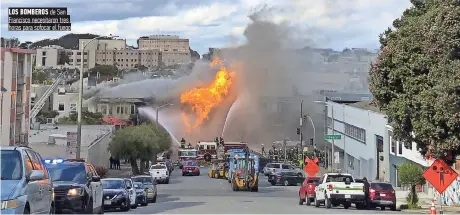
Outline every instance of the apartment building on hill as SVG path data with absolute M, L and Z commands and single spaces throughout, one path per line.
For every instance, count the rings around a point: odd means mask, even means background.
M 153 35 L 149 36 L 140 37 L 137 42 L 139 50 L 159 50 L 162 54 L 162 61 L 166 66 L 170 65 L 179 64 L 188 64 L 191 60 L 191 55 L 189 47 L 190 47 L 189 39 L 183 39 L 178 36 L 174 35 Z

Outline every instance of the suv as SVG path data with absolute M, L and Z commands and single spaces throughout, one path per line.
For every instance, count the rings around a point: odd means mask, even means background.
M 68 160 L 56 159 L 54 160 L 45 160 L 46 166 L 50 173 L 54 186 L 55 203 L 57 212 L 73 213 L 78 212 L 89 214 L 96 213 L 104 213 L 103 200 L 103 188 L 100 177 L 98 175 L 95 169 L 91 164 L 84 162 L 84 160 Z
M 369 207 L 372 208 L 376 207 L 380 207 L 381 210 L 385 210 L 385 208 L 389 208 L 393 211 L 397 210 L 396 209 L 396 198 L 395 191 L 391 184 L 390 183 L 380 182 L 371 182 L 370 184 L 369 195 Z
M 138 175 L 140 176 L 135 176 L 131 178 L 134 183 L 139 182 L 143 184 L 145 188 L 148 202 L 152 203 L 156 203 L 157 195 L 157 181 L 153 179 L 150 175 Z
M 267 163 L 263 170 L 264 175 L 267 176 L 271 174 L 273 174 L 277 172 L 286 172 L 284 171 L 295 172 L 297 175 L 302 176 L 303 176 L 303 171 L 300 169 L 293 166 L 289 164 L 281 163 Z
M 41 157 L 38 153 L 27 147 L 21 147 L 7 146 L 5 147 L 0 147 L 1 151 L 1 214 L 36 214 L 40 213 L 53 214 L 54 210 L 53 187 L 48 172 L 43 163 Z

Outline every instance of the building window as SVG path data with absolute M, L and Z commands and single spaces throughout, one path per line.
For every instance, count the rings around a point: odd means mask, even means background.
M 70 109 L 71 113 L 76 113 L 77 111 L 77 104 L 73 103 L 74 104 L 70 104 Z
M 103 114 L 104 115 L 108 114 L 107 113 L 107 104 L 99 104 L 98 107 L 98 111 L 96 112 L 99 112 Z
M 58 106 L 58 111 L 64 111 L 65 109 L 65 104 L 63 103 L 59 103 Z
M 132 115 L 135 114 L 135 109 L 136 109 L 135 105 L 131 105 L 131 113 Z
M 398 154 L 401 155 L 402 154 L 403 146 L 404 143 L 400 141 L 398 141 Z
M 391 138 L 391 153 L 396 153 L 396 147 L 397 141 L 393 138 Z
M 114 108 L 110 105 L 108 105 L 108 114 L 111 115 L 113 114 L 113 110 L 111 109 Z
M 46 51 L 43 51 L 42 54 L 42 56 L 46 56 Z
M 46 64 L 46 57 L 42 57 L 42 66 L 45 66 Z
M 348 154 L 347 155 L 348 167 L 353 170 L 354 170 L 354 159 L 356 159 L 352 156 Z
M 365 130 L 361 128 L 349 124 L 345 124 L 345 134 L 353 138 L 363 142 L 365 143 L 366 140 L 365 135 Z

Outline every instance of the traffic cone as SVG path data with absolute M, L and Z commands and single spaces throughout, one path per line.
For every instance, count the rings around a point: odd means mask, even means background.
M 430 214 L 436 214 L 436 210 L 434 202 L 433 201 L 430 209 Z

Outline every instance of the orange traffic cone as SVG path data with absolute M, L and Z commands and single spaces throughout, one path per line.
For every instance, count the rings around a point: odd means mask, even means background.
M 436 214 L 436 210 L 435 205 L 433 200 L 430 210 L 430 214 Z

